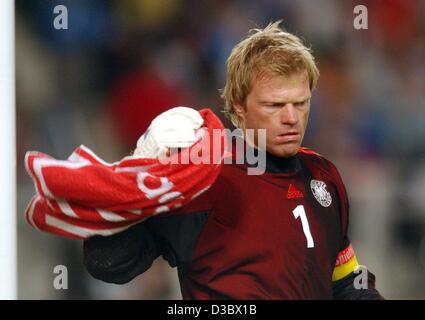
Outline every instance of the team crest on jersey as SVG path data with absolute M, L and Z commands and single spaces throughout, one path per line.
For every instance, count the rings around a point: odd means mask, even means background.
M 330 194 L 326 189 L 326 185 L 323 181 L 315 180 L 311 180 L 310 184 L 312 192 L 316 199 L 321 205 L 325 207 L 329 207 L 330 206 L 332 202 L 332 198 Z

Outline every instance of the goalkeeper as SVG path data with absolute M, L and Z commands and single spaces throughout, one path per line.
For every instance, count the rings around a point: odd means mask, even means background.
M 163 256 L 172 267 L 177 267 L 183 299 L 383 299 L 375 287 L 375 276 L 364 267 L 360 267 L 353 248 L 347 236 L 349 215 L 348 199 L 344 185 L 336 168 L 331 162 L 312 150 L 301 147 L 309 116 L 311 95 L 320 74 L 309 49 L 305 47 L 299 38 L 281 29 L 278 23 L 272 23 L 264 29 L 256 29 L 233 48 L 227 63 L 227 81 L 222 94 L 225 104 L 224 111 L 235 126 L 243 130 L 245 147 L 255 150 L 260 149 L 258 129 L 266 129 L 266 172 L 261 175 L 247 175 L 250 163 L 225 165 L 213 186 L 206 192 L 182 208 L 151 218 L 118 234 L 108 237 L 96 236 L 84 241 L 85 265 L 94 277 L 110 283 L 124 284 L 146 271 L 157 257 Z M 255 131 L 252 137 L 246 134 L 249 130 Z

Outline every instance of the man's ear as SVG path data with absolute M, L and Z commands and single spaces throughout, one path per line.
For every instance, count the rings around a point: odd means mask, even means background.
M 244 120 L 245 111 L 245 107 L 243 105 L 239 104 L 235 104 L 233 107 L 236 115 L 242 120 Z

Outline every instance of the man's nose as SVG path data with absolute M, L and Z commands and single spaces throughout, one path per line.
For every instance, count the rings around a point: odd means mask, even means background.
M 298 121 L 297 112 L 293 104 L 287 104 L 281 109 L 281 113 L 280 115 L 281 119 L 281 123 L 284 124 L 291 125 L 295 125 L 297 122 Z

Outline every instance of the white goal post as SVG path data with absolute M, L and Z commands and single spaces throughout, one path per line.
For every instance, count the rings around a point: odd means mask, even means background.
M 15 4 L 13 0 L 0 0 L 0 95 L 1 99 L 0 106 L 1 117 L 0 126 L 0 148 L 1 152 L 0 163 L 0 177 L 1 181 L 0 194 L 0 299 L 17 299 L 17 241 L 16 237 L 17 233 L 16 216 L 16 168 L 15 97 L 15 37 L 14 16 L 15 12 L 14 7 Z

